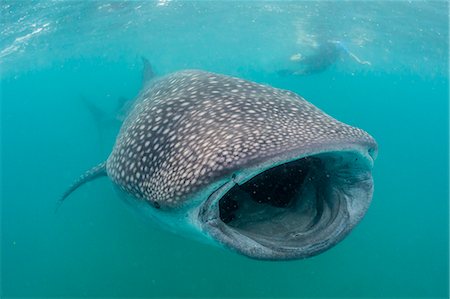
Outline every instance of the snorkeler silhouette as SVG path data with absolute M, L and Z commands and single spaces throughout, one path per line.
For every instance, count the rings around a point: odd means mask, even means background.
M 343 42 L 334 40 L 329 40 L 319 44 L 311 55 L 305 56 L 299 53 L 295 54 L 290 57 L 290 60 L 299 64 L 295 69 L 286 69 L 278 71 L 278 74 L 283 76 L 290 75 L 308 75 L 323 72 L 336 62 L 343 54 L 347 55 L 360 64 L 367 65 L 371 65 L 370 61 L 365 61 L 360 59 L 345 46 Z

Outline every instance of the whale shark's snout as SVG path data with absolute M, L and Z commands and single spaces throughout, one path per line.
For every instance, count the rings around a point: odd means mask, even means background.
M 372 168 L 378 147 L 373 138 L 362 130 L 337 121 L 294 93 L 227 76 L 196 70 L 175 72 L 144 86 L 123 125 L 109 159 L 83 176 L 64 194 L 63 199 L 83 183 L 101 175 L 108 175 L 118 188 L 124 199 L 141 212 L 173 231 L 224 246 L 252 258 L 275 260 L 304 258 L 320 253 L 342 240 L 363 217 L 371 201 L 373 190 Z

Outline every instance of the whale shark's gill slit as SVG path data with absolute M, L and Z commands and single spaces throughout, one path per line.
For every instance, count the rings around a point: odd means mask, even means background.
M 274 167 L 258 174 L 244 184 L 232 187 L 219 201 L 219 214 L 220 220 L 236 233 L 246 236 L 267 247 L 289 248 L 306 246 L 315 242 L 325 242 L 330 236 L 330 228 L 344 227 L 344 223 L 348 218 L 347 206 L 354 205 L 355 194 L 367 195 L 371 187 L 369 168 L 361 162 L 357 155 L 350 153 L 339 153 L 335 152 L 316 155 L 303 158 Z

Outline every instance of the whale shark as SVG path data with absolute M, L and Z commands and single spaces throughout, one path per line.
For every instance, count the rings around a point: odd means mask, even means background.
M 218 245 L 248 257 L 263 260 L 287 260 L 307 258 L 327 250 L 345 238 L 364 216 L 372 199 L 374 187 L 372 169 L 377 153 L 377 143 L 367 132 L 334 119 L 296 93 L 242 79 L 201 70 L 181 70 L 146 82 L 140 90 L 121 127 L 111 153 L 107 159 L 84 174 L 64 193 L 59 202 L 63 202 L 71 193 L 87 182 L 106 176 L 111 180 L 120 197 L 140 213 L 170 231 L 208 243 Z

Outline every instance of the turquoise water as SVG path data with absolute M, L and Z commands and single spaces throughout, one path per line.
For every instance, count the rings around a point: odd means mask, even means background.
M 1 297 L 258 297 L 333 298 L 364 297 L 449 298 L 448 194 L 449 181 L 448 80 L 448 2 L 190 2 L 170 1 L 148 2 L 24 2 L 3 1 L 0 5 L 1 131 Z M 228 251 L 205 245 L 169 233 L 139 218 L 121 202 L 106 179 L 96 181 L 79 190 L 54 214 L 55 201 L 78 175 L 107 157 L 119 126 L 112 121 L 119 97 L 134 98 L 140 87 L 142 55 L 150 59 L 159 75 L 186 68 L 198 68 L 231 75 L 295 91 L 337 119 L 367 130 L 378 141 L 379 153 L 374 169 L 375 191 L 372 204 L 365 218 L 347 238 L 332 249 L 310 259 L 285 262 L 266 262 L 251 260 Z M 296 65 L 288 59 L 292 54 L 313 52 L 315 43 L 322 38 L 341 40 L 358 57 L 370 61 L 371 65 L 361 65 L 345 55 L 324 72 L 306 76 L 279 76 L 276 71 Z M 85 101 L 93 103 L 105 113 L 105 120 L 99 121 L 87 108 Z

